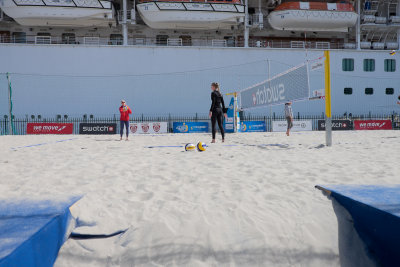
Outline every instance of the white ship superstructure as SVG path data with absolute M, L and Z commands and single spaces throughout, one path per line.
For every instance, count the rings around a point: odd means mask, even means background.
M 389 51 L 399 49 L 400 35 L 400 0 L 324 1 L 238 0 L 118 0 L 114 1 L 92 0 L 0 0 L 0 51 L 8 56 L 18 50 L 21 55 L 14 53 L 12 61 L 19 62 L 19 56 L 30 57 L 36 62 L 24 72 L 37 73 L 38 58 L 30 53 L 46 54 L 50 46 L 58 47 L 58 54 L 53 55 L 70 66 L 66 69 L 80 75 L 108 72 L 116 74 L 123 61 L 129 60 L 131 65 L 125 65 L 121 72 L 153 73 L 155 66 L 165 66 L 163 73 L 179 62 L 173 69 L 177 72 L 209 67 L 205 62 L 215 67 L 239 64 L 258 58 L 279 61 L 287 67 L 303 62 L 313 55 L 318 56 L 324 49 L 333 51 L 334 73 L 342 73 L 344 78 L 336 83 L 336 100 L 361 106 L 365 103 L 350 102 L 351 98 L 362 99 L 354 93 L 349 95 L 350 88 L 354 91 L 375 88 L 374 93 L 362 94 L 366 101 L 377 105 L 371 112 L 398 112 L 397 98 L 400 94 L 399 53 L 390 56 Z M 358 89 L 350 87 L 355 77 L 368 77 L 368 83 Z M 3 59 L 0 65 L 0 72 L 19 72 L 15 64 L 7 64 Z M 75 65 L 63 53 L 81 53 L 81 64 Z M 99 51 L 97 55 L 105 60 L 104 65 L 92 64 L 94 54 L 81 51 Z M 316 113 L 322 108 L 317 104 L 311 104 L 303 112 Z M 249 85 L 254 82 L 250 73 L 240 81 Z M 40 63 L 50 65 L 53 58 L 43 56 Z M 188 112 L 201 112 L 200 108 L 187 107 Z M 160 51 L 172 56 L 165 58 L 158 56 Z M 347 108 L 343 107 L 336 112 L 347 112 Z M 198 64 L 191 59 L 195 58 L 203 63 Z M 148 57 L 141 57 L 144 51 Z M 176 108 L 167 106 L 164 110 L 170 109 Z M 200 88 L 190 88 L 195 92 Z M 90 86 L 97 87 L 94 81 Z

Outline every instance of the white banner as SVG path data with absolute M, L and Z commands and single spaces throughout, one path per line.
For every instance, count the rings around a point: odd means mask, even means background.
M 144 122 L 142 123 L 130 123 L 130 132 L 133 134 L 154 134 L 167 133 L 168 131 L 168 123 L 166 122 Z
M 293 124 L 293 129 L 292 127 L 291 131 L 312 131 L 312 122 L 311 120 L 303 121 L 295 121 L 294 119 Z M 275 132 L 286 132 L 287 128 L 287 121 L 273 121 L 272 127 L 272 131 Z
M 276 105 L 291 101 L 308 99 L 309 97 L 308 70 L 307 65 L 304 64 L 288 70 L 270 79 L 245 89 L 239 92 L 240 98 L 241 108 L 245 109 L 265 106 L 272 105 Z

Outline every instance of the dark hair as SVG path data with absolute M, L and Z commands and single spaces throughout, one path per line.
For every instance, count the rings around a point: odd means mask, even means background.
M 219 93 L 220 91 L 219 83 L 215 82 L 214 82 L 211 84 Z

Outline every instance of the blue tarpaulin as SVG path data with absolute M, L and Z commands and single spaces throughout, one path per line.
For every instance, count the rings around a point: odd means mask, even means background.
M 59 249 L 66 240 L 73 224 L 73 219 L 70 212 L 69 207 L 81 197 L 73 197 L 71 198 L 56 201 L 44 200 L 0 200 L 0 266 L 19 266 L 53 266 L 58 254 Z
M 399 266 L 400 262 L 400 185 L 387 186 L 365 185 L 337 185 L 333 186 L 317 186 L 317 188 L 322 190 L 348 211 L 352 218 L 353 226 L 365 246 L 367 255 L 378 265 L 385 266 Z

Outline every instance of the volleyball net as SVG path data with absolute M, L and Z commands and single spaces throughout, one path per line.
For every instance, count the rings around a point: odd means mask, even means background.
M 240 106 L 243 109 L 255 108 L 272 105 L 278 105 L 290 101 L 296 101 L 308 99 L 310 94 L 310 90 L 307 64 L 302 64 L 300 65 L 288 70 L 262 82 L 249 87 L 239 92 Z

